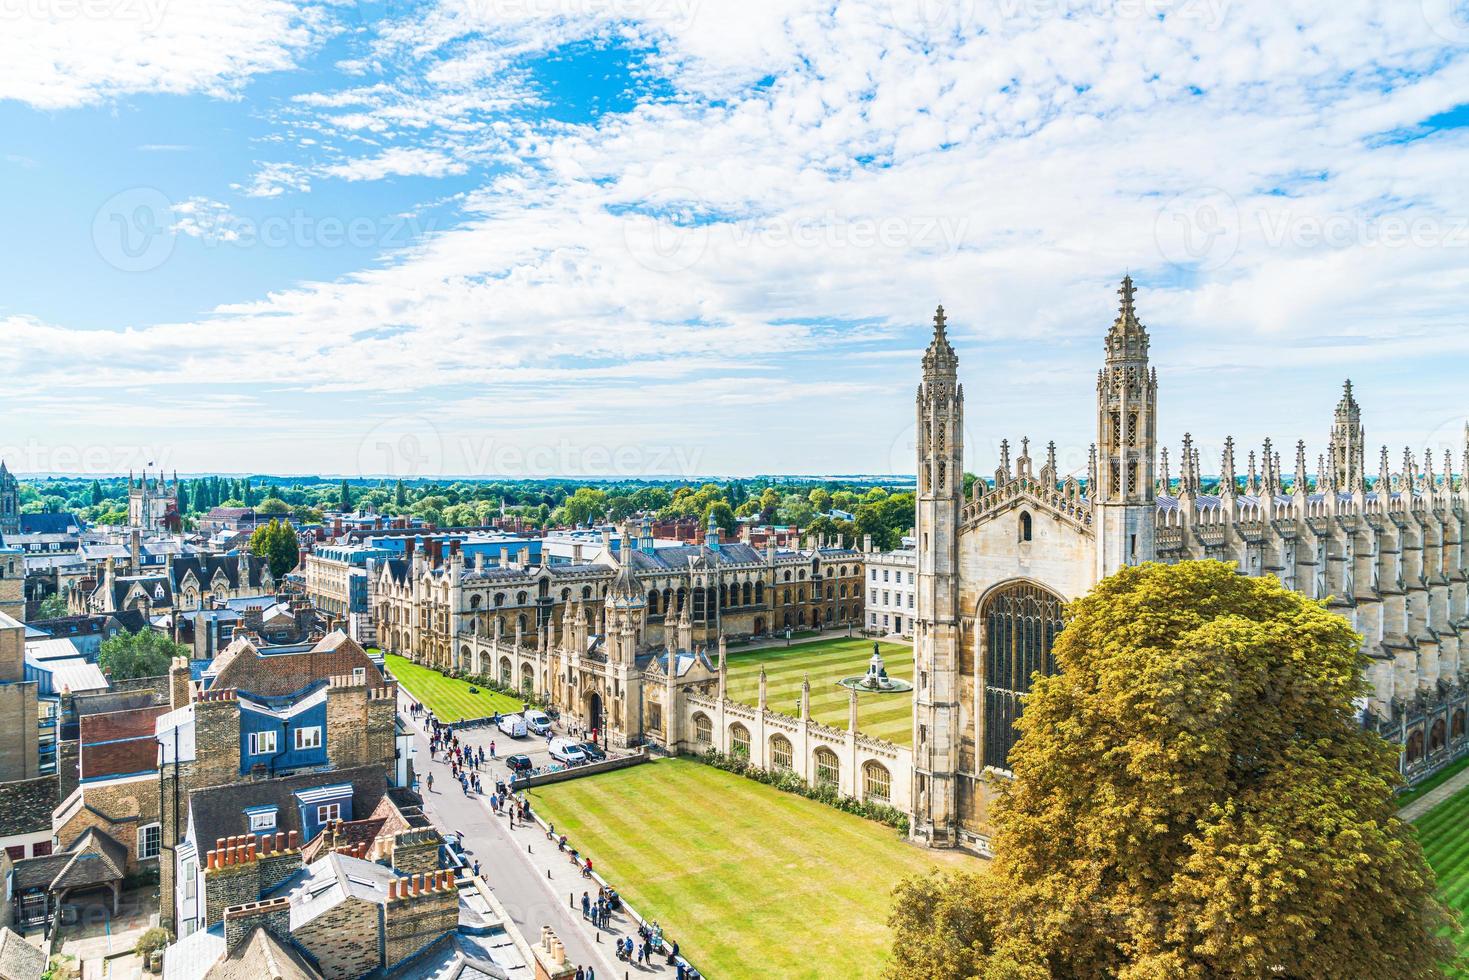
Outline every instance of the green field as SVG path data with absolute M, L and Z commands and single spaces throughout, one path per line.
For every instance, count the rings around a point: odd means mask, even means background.
M 1456 938 L 1461 953 L 1469 954 L 1469 788 L 1457 793 L 1414 821 L 1425 856 L 1437 875 L 1440 895 L 1445 904 L 1461 915 L 1460 930 Z M 1450 975 L 1458 977 L 1469 976 L 1465 971 L 1450 971 Z
M 388 669 L 414 698 L 427 706 L 441 722 L 450 723 L 464 719 L 488 717 L 497 712 L 506 713 L 519 712 L 524 708 L 524 701 L 482 688 L 478 694 L 470 694 L 470 683 L 445 676 L 430 668 L 415 664 L 398 655 L 388 654 L 384 657 Z
M 864 674 L 872 653 L 873 640 L 859 638 L 842 638 L 727 654 L 727 694 L 730 699 L 752 705 L 758 704 L 758 676 L 761 665 L 766 668 L 768 705 L 771 710 L 797 714 L 803 675 L 810 675 L 812 719 L 844 730 L 848 725 L 849 690 L 837 684 L 841 678 Z M 897 694 L 864 693 L 859 695 L 859 731 L 908 747 L 912 741 L 912 692 Z M 913 653 L 910 645 L 886 643 L 879 644 L 889 676 L 913 682 Z
M 985 862 L 962 855 L 924 851 L 903 842 L 893 829 L 698 763 L 674 759 L 533 789 L 533 806 L 588 857 L 641 915 L 660 922 L 691 962 L 710 977 L 829 978 L 879 977 L 890 941 L 886 924 L 891 890 L 900 878 L 938 863 L 981 871 Z

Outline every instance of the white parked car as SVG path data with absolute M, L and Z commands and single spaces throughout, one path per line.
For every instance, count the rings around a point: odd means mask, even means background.
M 542 736 L 548 734 L 551 730 L 551 719 L 543 711 L 531 710 L 524 713 L 524 718 L 526 726 L 531 733 Z
M 521 738 L 527 736 L 527 726 L 524 718 L 518 714 L 502 715 L 498 723 L 499 730 L 510 737 Z
M 580 764 L 587 761 L 586 754 L 577 741 L 567 738 L 557 738 L 551 742 L 549 751 L 551 756 L 558 761 L 571 765 Z

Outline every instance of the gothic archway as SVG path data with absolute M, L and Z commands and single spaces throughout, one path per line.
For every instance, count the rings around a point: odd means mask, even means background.
M 996 587 L 982 601 L 978 621 L 981 627 L 985 687 L 983 765 L 1008 771 L 1008 755 L 1018 737 L 1014 725 L 1022 712 L 1024 695 L 1030 691 L 1033 675 L 1052 675 L 1057 671 L 1051 647 L 1063 626 L 1063 599 L 1033 582 L 1017 581 Z
M 600 693 L 595 690 L 589 690 L 584 697 L 584 718 L 586 727 L 589 732 L 593 732 L 598 739 L 602 738 L 603 716 L 603 703 Z

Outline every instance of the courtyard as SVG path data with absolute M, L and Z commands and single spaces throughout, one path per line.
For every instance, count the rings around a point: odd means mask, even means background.
M 430 668 L 416 664 L 398 655 L 386 654 L 385 660 L 388 670 L 414 699 L 428 707 L 441 722 L 451 723 L 465 719 L 487 717 L 497 713 L 512 713 L 521 711 L 525 705 L 522 700 L 480 687 L 477 693 L 471 693 L 472 685 L 465 681 L 448 677 Z
M 866 638 L 842 638 L 793 644 L 789 647 L 770 647 L 727 653 L 727 696 L 732 700 L 751 705 L 758 704 L 759 672 L 762 664 L 766 669 L 768 707 L 787 714 L 798 714 L 802 679 L 809 674 L 811 685 L 811 711 L 813 720 L 842 729 L 848 725 L 849 690 L 837 684 L 842 678 L 865 674 L 875 641 Z M 912 743 L 912 693 L 859 693 L 859 729 L 865 734 L 908 747 Z M 913 654 L 911 644 L 879 643 L 889 676 L 911 682 L 913 678 Z
M 936 865 L 981 870 L 985 862 L 965 855 L 921 850 L 902 841 L 893 829 L 689 760 L 673 759 L 530 790 L 534 808 L 570 840 L 645 918 L 657 920 L 695 966 L 712 977 L 847 978 L 879 977 L 887 955 L 890 893 L 900 878 Z

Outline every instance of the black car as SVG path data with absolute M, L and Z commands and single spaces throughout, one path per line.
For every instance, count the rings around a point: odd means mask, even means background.
M 589 762 L 597 762 L 605 760 L 607 756 L 606 752 L 594 742 L 583 742 L 579 744 Z
M 522 754 L 515 754 L 507 757 L 505 761 L 512 774 L 518 775 L 529 772 L 534 766 L 529 756 Z

